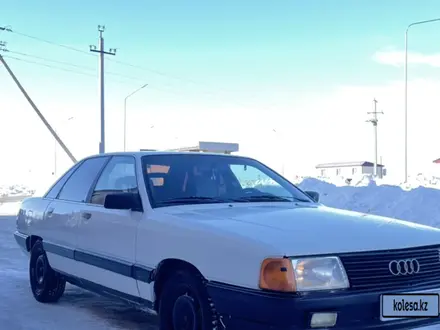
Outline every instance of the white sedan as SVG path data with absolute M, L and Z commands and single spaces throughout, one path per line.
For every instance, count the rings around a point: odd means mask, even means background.
M 164 152 L 128 152 L 94 156 L 82 160 L 65 173 L 42 198 L 29 198 L 22 203 L 17 219 L 16 241 L 30 257 L 30 284 L 35 300 L 45 303 L 57 301 L 62 297 L 66 282 L 106 295 L 116 297 L 159 314 L 160 326 L 162 330 L 263 329 L 409 329 L 439 323 L 440 255 L 440 230 L 402 221 L 328 208 L 319 203 L 319 195 L 314 192 L 304 192 L 262 163 L 248 157 L 202 153 Z

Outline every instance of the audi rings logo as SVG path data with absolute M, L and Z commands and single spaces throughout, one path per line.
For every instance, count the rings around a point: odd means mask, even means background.
M 405 260 L 394 260 L 389 263 L 389 270 L 391 274 L 396 276 L 403 275 L 408 275 L 417 274 L 420 270 L 420 266 L 419 262 L 415 259 L 407 259 Z

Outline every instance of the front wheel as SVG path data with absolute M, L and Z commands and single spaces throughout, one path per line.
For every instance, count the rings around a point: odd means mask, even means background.
M 44 303 L 57 302 L 64 293 L 66 282 L 63 278 L 50 267 L 48 260 L 41 241 L 38 241 L 32 246 L 29 267 L 29 276 L 31 288 L 34 298 L 38 301 Z
M 201 277 L 188 271 L 178 271 L 167 279 L 161 294 L 159 305 L 159 310 L 160 330 L 212 330 L 219 329 L 218 319 L 212 302 L 208 295 L 206 288 Z

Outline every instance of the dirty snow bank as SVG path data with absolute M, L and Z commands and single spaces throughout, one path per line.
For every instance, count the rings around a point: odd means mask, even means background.
M 408 176 L 408 181 L 405 183 L 402 177 L 388 176 L 381 179 L 374 179 L 372 175 L 364 174 L 356 175 L 348 177 L 343 177 L 341 176 L 329 178 L 330 177 L 316 177 L 320 180 L 326 182 L 331 183 L 339 187 L 344 186 L 368 186 L 371 181 L 375 181 L 377 185 L 387 185 L 400 186 L 403 188 L 408 190 L 422 186 L 422 187 L 440 189 L 440 177 L 436 176 L 423 174 L 419 173 L 419 174 L 412 176 Z M 292 182 L 296 183 L 296 184 L 301 182 L 306 178 L 310 177 L 303 177 L 297 176 L 292 178 Z
M 373 180 L 363 179 L 360 185 L 354 186 L 340 186 L 313 178 L 305 178 L 297 185 L 304 190 L 312 190 L 320 193 L 321 202 L 327 206 L 384 216 L 393 217 L 399 219 L 411 221 L 436 227 L 440 227 L 440 190 L 437 188 L 429 188 L 421 186 L 414 188 L 383 184 L 378 184 Z
M 33 195 L 35 192 L 35 190 L 28 187 L 24 185 L 0 185 L 0 197 L 22 195 Z

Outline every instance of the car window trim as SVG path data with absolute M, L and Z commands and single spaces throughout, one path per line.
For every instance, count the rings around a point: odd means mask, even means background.
M 102 155 L 99 155 L 90 157 L 87 158 L 82 160 L 81 162 L 82 162 L 81 166 L 88 160 L 90 160 L 98 158 L 108 158 L 106 162 L 102 165 L 102 167 L 98 173 L 100 174 L 103 168 L 105 168 L 106 165 L 111 157 L 111 156 L 106 155 L 100 156 Z M 86 203 L 87 199 L 84 201 L 75 201 L 64 199 L 60 199 L 59 196 L 66 183 L 70 180 L 71 177 L 69 177 L 69 179 L 65 182 L 56 199 L 60 201 L 64 201 L 80 203 L 82 204 Z M 80 167 L 79 165 L 78 168 L 71 174 L 73 175 Z
M 90 204 L 90 199 L 97 182 L 101 176 L 103 171 L 114 156 L 113 155 L 109 156 L 108 155 L 106 156 L 100 156 L 103 157 L 107 157 L 107 159 L 106 161 L 98 172 L 91 184 L 89 188 L 89 190 L 83 203 L 84 204 Z
M 150 205 L 152 209 L 157 208 L 159 207 L 156 202 L 153 198 L 152 195 L 152 191 L 149 180 L 149 175 L 147 175 L 147 171 L 145 167 L 145 171 L 144 173 L 144 168 L 148 161 L 151 155 L 145 155 L 140 158 L 141 165 L 141 171 L 147 195 Z M 170 169 L 171 171 L 171 166 Z
M 134 170 L 136 182 L 137 193 L 139 194 L 139 183 L 137 177 L 137 166 L 136 157 L 132 155 L 112 155 L 102 168 L 93 182 L 90 190 L 89 190 L 85 204 L 104 207 L 103 206 L 103 205 L 91 203 L 91 198 L 94 191 L 98 182 L 101 177 L 103 172 L 113 158 L 130 158 L 134 159 L 134 166 L 135 166 Z

